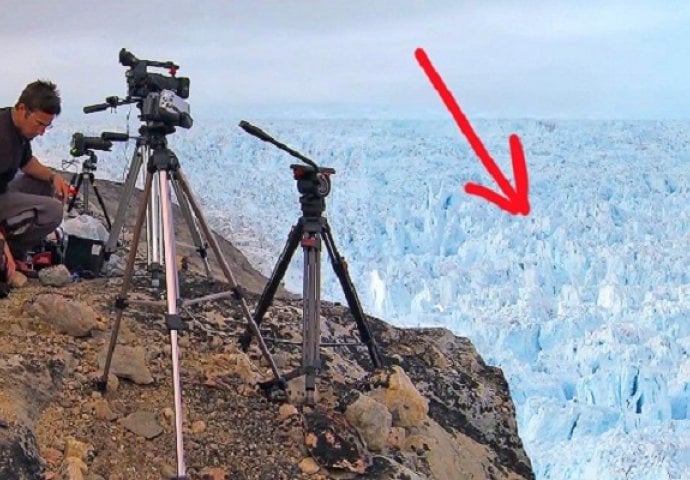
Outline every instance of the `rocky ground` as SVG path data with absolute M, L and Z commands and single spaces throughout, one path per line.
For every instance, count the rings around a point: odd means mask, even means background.
M 305 406 L 303 376 L 290 381 L 286 392 L 261 390 L 258 382 L 271 378 L 271 370 L 254 342 L 246 354 L 236 343 L 246 323 L 235 299 L 186 307 L 181 312 L 188 330 L 179 335 L 185 461 L 190 479 L 315 479 L 346 478 L 371 479 L 532 479 L 532 469 L 517 433 L 514 408 L 502 371 L 485 365 L 469 341 L 441 329 L 403 330 L 370 318 L 374 335 L 385 355 L 387 367 L 373 372 L 366 348 L 352 346 L 321 349 L 323 364 L 318 376 L 316 405 Z M 121 276 L 51 286 L 34 278 L 0 302 L 0 479 L 176 479 L 176 458 L 170 337 L 160 308 L 129 306 L 125 311 L 107 391 L 101 394 L 93 385 L 100 376 L 113 322 L 113 301 L 122 286 Z M 301 363 L 301 300 L 282 294 L 274 303 L 261 327 L 281 372 L 292 370 Z M 183 230 L 178 230 L 179 254 L 189 257 L 189 268 L 179 273 L 182 298 L 193 298 L 208 292 L 228 291 L 227 283 L 206 281 Z M 358 339 L 354 320 L 343 306 L 324 303 L 322 314 L 322 342 L 351 342 Z M 222 247 L 253 309 L 264 281 L 226 241 Z M 138 265 L 130 298 L 151 299 L 150 282 L 143 264 Z M 117 197 L 117 187 L 105 183 L 104 196 L 112 203 Z

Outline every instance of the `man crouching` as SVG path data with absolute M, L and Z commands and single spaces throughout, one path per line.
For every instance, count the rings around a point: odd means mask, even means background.
M 0 280 L 8 281 L 16 269 L 23 270 L 27 253 L 60 225 L 63 217 L 63 204 L 67 199 L 69 187 L 62 177 L 44 165 L 32 155 L 31 140 L 52 127 L 52 123 L 61 110 L 59 93 L 52 82 L 39 80 L 27 85 L 21 94 L 15 106 L 0 109 L 0 240 L 5 264 L 0 264 Z

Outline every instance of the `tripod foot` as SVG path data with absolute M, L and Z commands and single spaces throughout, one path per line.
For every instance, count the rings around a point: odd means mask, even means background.
M 281 402 L 287 400 L 287 381 L 283 377 L 279 377 L 279 378 L 263 382 L 261 382 L 258 384 L 263 395 L 269 400 L 277 402 Z
M 250 331 L 246 331 L 242 334 L 241 334 L 238 340 L 241 349 L 244 353 L 248 352 L 251 342 L 252 338 L 252 334 Z
M 94 385 L 96 390 L 102 393 L 106 392 L 107 388 L 107 379 L 103 378 L 99 378 L 94 380 Z

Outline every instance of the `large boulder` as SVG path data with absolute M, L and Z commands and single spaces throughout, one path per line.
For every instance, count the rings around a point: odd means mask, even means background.
M 63 367 L 62 363 L 55 361 L 44 362 L 16 355 L 0 356 L 0 479 L 25 480 L 42 480 L 44 466 L 32 427 L 35 420 L 57 393 L 57 388 L 61 384 Z

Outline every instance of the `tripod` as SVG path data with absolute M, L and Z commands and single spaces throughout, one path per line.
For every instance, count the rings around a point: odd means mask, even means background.
M 124 309 L 130 304 L 148 306 L 167 306 L 165 318 L 170 335 L 173 376 L 173 384 L 178 480 L 187 479 L 182 436 L 182 403 L 180 381 L 178 342 L 178 331 L 182 329 L 183 325 L 178 308 L 210 300 L 215 300 L 231 296 L 237 299 L 252 331 L 258 335 L 258 327 L 254 323 L 241 290 L 223 257 L 218 243 L 209 228 L 182 172 L 177 157 L 167 146 L 165 136 L 176 129 L 162 125 L 148 125 L 142 128 L 148 150 L 147 172 L 144 187 L 143 199 L 139 206 L 121 291 L 115 302 L 116 316 L 109 344 L 102 378 L 98 382 L 98 387 L 102 392 L 106 389 L 108 376 Z M 179 297 L 178 279 L 175 260 L 175 244 L 171 192 L 171 184 L 175 191 L 182 193 L 177 197 L 180 204 L 187 202 L 186 208 L 194 213 L 201 229 L 231 287 L 231 291 L 183 301 Z M 166 301 L 127 300 L 133 275 L 137 247 L 153 190 L 155 176 L 160 195 L 161 229 L 164 259 L 166 290 Z M 277 368 L 264 342 L 260 341 L 259 346 L 277 379 L 278 375 Z
M 82 194 L 82 208 L 81 213 L 89 215 L 91 214 L 89 206 L 89 186 L 93 189 L 100 207 L 104 215 L 108 230 L 111 230 L 112 226 L 104 201 L 95 183 L 94 174 L 96 170 L 97 158 L 95 154 L 92 150 L 87 150 L 88 158 L 83 161 L 82 166 L 82 172 L 73 174 L 70 181 L 70 186 L 74 188 L 74 194 L 68 206 L 67 213 L 71 212 L 74 208 L 82 186 L 84 187 Z M 88 183 L 84 183 L 85 178 Z
M 104 248 L 104 256 L 106 260 L 116 251 L 118 244 L 118 239 L 123 228 L 129 203 L 133 196 L 135 187 L 142 165 L 148 164 L 151 156 L 153 142 L 149 128 L 144 126 L 140 128 L 140 136 L 136 138 L 136 147 L 132 157 L 123 189 L 122 200 L 119 204 L 114 221 Z M 151 277 L 154 294 L 158 296 L 161 283 L 160 280 L 164 272 L 163 263 L 165 258 L 162 254 L 163 246 L 161 211 L 161 193 L 158 183 L 154 183 L 151 194 L 148 199 L 148 206 L 146 219 L 147 243 L 147 263 Z M 207 279 L 211 280 L 213 276 L 208 262 L 207 243 L 203 241 L 197 224 L 189 206 L 191 201 L 185 197 L 185 193 L 179 189 L 177 183 L 173 183 L 173 188 L 183 217 L 187 225 L 197 252 L 202 260 Z M 130 137 L 126 134 L 110 132 L 105 132 L 101 135 L 104 139 L 116 141 L 127 141 Z
M 314 405 L 315 379 L 321 365 L 319 353 L 320 345 L 320 308 L 321 242 L 325 244 L 334 271 L 338 278 L 355 321 L 362 341 L 367 347 L 374 368 L 382 367 L 382 360 L 375 341 L 371 333 L 356 291 L 349 275 L 346 262 L 337 250 L 327 219 L 323 215 L 325 208 L 325 198 L 330 192 L 330 175 L 335 173 L 335 169 L 319 167 L 311 160 L 274 139 L 258 128 L 242 120 L 240 126 L 247 132 L 284 150 L 307 163 L 307 165 L 290 165 L 300 194 L 301 216 L 289 233 L 288 239 L 270 278 L 263 291 L 255 311 L 253 323 L 258 327 L 272 301 L 280 283 L 298 246 L 301 245 L 304 253 L 302 340 L 302 365 L 295 370 L 280 377 L 278 381 L 283 382 L 304 375 L 305 379 L 306 401 L 308 405 Z M 253 332 L 248 328 L 239 340 L 244 351 L 248 348 Z M 265 388 L 271 386 L 275 381 L 263 383 Z

